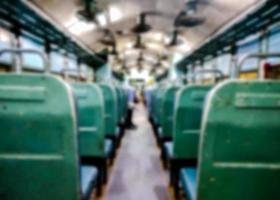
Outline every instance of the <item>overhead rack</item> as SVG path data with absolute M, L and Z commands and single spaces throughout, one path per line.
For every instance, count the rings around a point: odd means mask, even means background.
M 216 34 L 203 43 L 200 47 L 193 51 L 188 55 L 184 58 L 177 64 L 177 68 L 182 71 L 188 66 L 204 60 L 204 58 L 211 56 L 214 57 L 220 54 L 225 53 L 231 53 L 235 51 L 236 46 L 236 42 L 240 41 L 245 38 L 249 36 L 253 35 L 280 21 L 280 5 L 279 0 L 267 0 L 255 9 L 240 20 L 223 30 L 221 30 Z
M 95 53 L 88 48 L 83 45 L 65 32 L 62 27 L 61 29 L 55 24 L 46 19 L 40 14 L 27 5 L 28 1 L 18 0 L 0 0 L 0 26 L 6 29 L 19 36 L 27 37 L 33 41 L 41 45 L 48 45 L 44 46 L 51 51 L 59 51 L 64 50 L 64 54 L 74 54 L 80 61 L 85 63 L 94 68 L 106 63 L 106 60 L 104 60 L 95 55 Z

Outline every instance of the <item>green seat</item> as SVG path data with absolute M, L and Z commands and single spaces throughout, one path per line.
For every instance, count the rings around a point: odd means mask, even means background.
M 111 137 L 116 137 L 117 132 L 116 134 L 117 120 L 117 95 L 115 90 L 112 85 L 106 84 L 100 84 L 99 86 L 102 92 L 103 96 L 104 103 L 105 109 L 105 130 L 106 136 Z
M 196 199 L 197 181 L 197 169 L 195 168 L 185 168 L 181 170 L 180 175 L 180 181 L 182 185 L 182 187 L 186 194 L 187 194 L 188 200 L 194 200 Z
M 162 122 L 163 117 L 162 116 L 163 112 L 162 114 L 163 108 L 163 99 L 165 91 L 165 88 L 159 88 L 159 89 L 156 94 L 155 101 L 155 121 L 157 126 L 162 126 L 163 120 Z
M 102 93 L 100 89 L 97 85 L 89 83 L 73 83 L 72 86 L 77 104 L 78 118 L 79 141 L 80 153 L 82 157 L 106 157 L 105 148 L 105 142 L 104 123 L 105 125 L 104 116 L 104 103 Z
M 198 173 L 197 199 L 210 200 L 224 199 L 229 200 L 251 199 L 254 200 L 273 200 L 280 199 L 279 187 L 280 179 L 280 95 L 280 81 L 245 81 L 235 80 L 225 82 L 220 84 L 211 91 L 203 118 L 203 122 L 201 134 Z
M 79 176 L 77 131 L 75 107 L 70 87 L 62 80 L 49 75 L 37 75 L 26 74 L 22 75 L 10 74 L 0 74 L 0 102 L 1 106 L 0 113 L 1 128 L 0 141 L 0 199 L 14 200 L 18 199 L 25 200 L 37 199 L 44 200 L 56 200 L 67 199 L 80 200 L 80 194 L 79 190 L 80 186 Z
M 117 106 L 117 96 L 115 88 L 111 85 L 107 84 L 100 84 L 99 86 L 102 92 L 103 96 L 104 103 L 105 109 L 104 107 L 105 115 L 105 135 L 107 139 L 111 140 L 111 144 L 110 148 L 108 148 L 108 144 L 105 144 L 106 148 L 105 146 L 106 155 L 112 158 L 113 159 L 114 158 L 116 149 L 118 145 L 119 135 L 117 123 L 118 119 Z
M 201 122 L 205 99 L 212 86 L 198 85 L 189 85 L 179 91 L 176 104 L 174 118 L 173 136 L 174 142 L 173 149 L 173 153 L 174 159 L 197 159 L 198 153 L 199 131 L 200 133 Z
M 106 157 L 109 158 L 110 158 L 113 152 L 114 148 L 113 141 L 110 139 L 106 139 L 105 142 L 105 151 L 104 149 Z
M 179 88 L 175 86 L 171 86 L 166 89 L 164 95 L 163 93 L 163 97 L 162 102 L 163 100 L 162 107 L 162 134 L 159 136 L 165 140 L 172 140 L 173 130 L 174 115 L 175 107 L 176 95 Z
M 193 167 L 197 165 L 198 151 L 200 132 L 202 118 L 202 114 L 204 109 L 204 105 L 207 98 L 207 95 L 212 87 L 211 85 L 188 85 L 178 91 L 178 94 L 176 102 L 175 109 L 173 131 L 173 153 L 171 154 L 172 158 L 169 158 L 170 164 L 170 179 L 176 193 L 175 192 L 176 197 L 178 195 L 179 177 L 180 169 L 186 167 Z
M 96 168 L 92 166 L 83 165 L 85 166 L 81 166 L 80 171 L 81 176 L 80 180 L 81 184 L 81 192 L 82 200 L 89 200 L 91 196 L 92 188 L 97 184 L 96 180 L 97 181 L 98 172 L 97 168 Z
M 172 141 L 166 141 L 168 142 L 164 142 L 164 146 L 165 150 L 166 153 L 168 158 L 172 158 L 173 156 L 173 145 L 174 145 Z

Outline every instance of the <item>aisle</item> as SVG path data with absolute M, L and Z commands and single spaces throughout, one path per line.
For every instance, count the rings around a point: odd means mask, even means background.
M 138 105 L 135 110 L 133 120 L 138 129 L 127 131 L 122 143 L 116 162 L 112 170 L 104 200 L 168 200 L 170 199 L 168 191 L 168 175 L 162 169 L 159 157 L 159 151 L 156 145 L 152 132 L 151 127 L 147 120 L 147 114 L 143 105 Z

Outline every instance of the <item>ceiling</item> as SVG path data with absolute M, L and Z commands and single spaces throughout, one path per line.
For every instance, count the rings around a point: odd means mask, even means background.
M 143 36 L 143 40 L 148 46 L 146 53 L 154 56 L 154 63 L 157 62 L 158 55 L 167 54 L 171 54 L 177 52 L 185 54 L 195 48 L 199 45 L 219 28 L 247 9 L 259 0 L 202 0 L 209 3 L 199 5 L 198 10 L 198 14 L 206 18 L 205 23 L 196 27 L 180 29 L 180 38 L 183 42 L 175 48 L 171 48 L 167 49 L 165 45 L 163 45 L 174 29 L 174 20 L 180 11 L 182 11 L 187 0 L 101 0 L 97 0 L 99 7 L 103 9 L 105 14 L 100 15 L 99 21 L 104 23 L 102 28 L 108 28 L 113 32 L 117 32 L 122 31 L 127 34 L 116 34 L 118 52 L 121 52 L 122 58 L 128 62 L 136 65 L 139 58 L 139 51 L 133 56 L 126 51 L 130 51 L 137 37 L 132 34 L 128 34 L 130 29 L 136 24 L 139 14 L 142 12 L 154 10 L 166 14 L 163 16 L 148 16 L 147 20 L 153 27 L 152 31 Z M 76 13 L 83 8 L 83 0 L 30 0 L 37 6 L 58 23 L 68 29 L 71 34 L 85 44 L 94 51 L 99 51 L 106 47 L 99 42 L 104 34 L 94 23 L 80 23 Z

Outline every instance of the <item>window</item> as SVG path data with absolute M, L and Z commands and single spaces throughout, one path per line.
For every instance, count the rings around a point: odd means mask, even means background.
M 212 70 L 213 68 L 213 63 L 216 61 L 213 59 L 211 60 L 209 60 L 204 63 L 204 67 L 202 67 L 206 70 Z M 202 77 L 202 80 L 207 80 L 212 78 L 213 77 L 215 76 L 211 73 L 205 73 L 200 76 L 198 77 Z
M 22 59 L 22 63 L 24 68 L 29 69 L 44 70 L 44 64 L 41 57 L 39 55 L 33 54 L 23 54 Z M 21 39 L 20 37 L 21 47 L 23 49 L 32 49 L 37 50 L 43 52 L 44 52 L 44 47 L 35 43 L 28 39 L 22 37 Z
M 94 77 L 94 72 L 92 68 L 88 67 L 87 68 L 87 77 L 88 81 L 93 81 Z
M 231 59 L 231 55 L 229 54 L 225 54 L 223 55 L 219 55 L 221 56 L 217 57 L 216 62 L 217 66 L 216 64 L 217 69 L 221 71 L 225 76 L 229 76 L 230 74 Z
M 11 34 L 7 31 L 1 28 L 0 29 L 0 49 L 11 48 Z M 0 63 L 7 64 L 12 64 L 12 55 L 7 53 L 0 56 Z
M 268 52 L 273 53 L 280 53 L 280 26 L 278 26 L 274 28 L 269 32 L 268 37 Z M 270 62 L 274 64 L 279 64 L 280 62 L 280 58 L 271 58 L 273 59 L 269 59 L 269 63 Z
M 246 56 L 253 53 L 259 53 L 260 49 L 260 43 L 259 39 L 255 39 L 240 45 L 238 48 L 238 63 Z M 242 71 L 252 71 L 257 69 L 258 67 L 258 59 L 249 59 L 243 64 L 242 69 Z
M 52 72 L 61 73 L 63 70 L 65 65 L 64 65 L 65 63 L 63 54 L 55 52 L 51 52 L 50 55 L 50 69 Z
M 67 58 L 68 60 L 68 71 L 69 69 L 68 73 L 69 75 L 78 76 L 78 67 L 76 59 L 73 57 L 69 57 Z
M 88 69 L 89 67 L 85 64 L 81 64 L 80 67 L 81 76 L 84 78 L 87 78 L 88 74 Z

